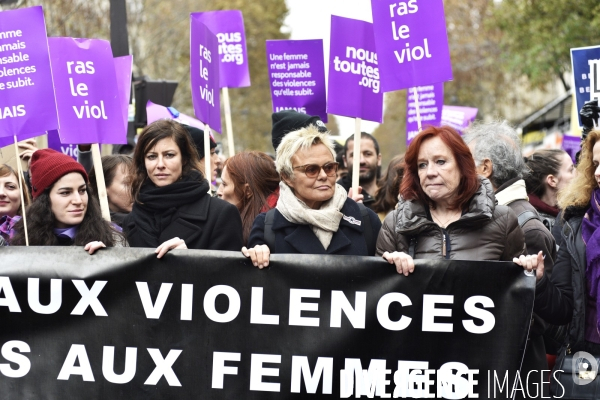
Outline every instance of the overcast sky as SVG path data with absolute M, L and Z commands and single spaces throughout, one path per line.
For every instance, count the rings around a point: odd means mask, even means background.
M 335 15 L 372 22 L 371 8 L 371 4 L 370 0 L 286 0 L 290 12 L 285 21 L 287 28 L 291 33 L 291 39 L 301 40 L 304 39 L 323 39 L 324 45 L 324 56 L 326 72 L 327 73 L 329 58 L 329 39 L 331 14 Z M 354 132 L 354 119 L 337 116 L 340 132 L 342 136 L 348 136 Z M 379 125 L 377 123 L 362 121 L 362 131 L 371 132 Z

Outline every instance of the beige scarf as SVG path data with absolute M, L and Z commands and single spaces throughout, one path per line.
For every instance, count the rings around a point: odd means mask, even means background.
M 499 205 L 507 205 L 517 200 L 525 200 L 529 201 L 527 194 L 526 185 L 524 180 L 520 179 L 511 185 L 500 192 L 495 193 L 495 197 Z
M 321 205 L 320 209 L 314 210 L 308 207 L 304 202 L 297 198 L 291 188 L 282 180 L 280 183 L 280 195 L 276 207 L 286 220 L 295 224 L 306 225 L 310 225 L 313 231 L 325 249 L 329 246 L 334 232 L 337 232 L 341 220 L 343 215 L 340 211 L 344 204 L 347 198 L 347 193 L 344 188 L 336 183 L 334 194 L 332 198 Z

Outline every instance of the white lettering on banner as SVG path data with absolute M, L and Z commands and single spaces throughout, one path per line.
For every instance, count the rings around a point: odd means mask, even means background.
M 307 356 L 292 356 L 291 381 L 291 393 L 301 393 L 301 380 L 303 379 L 305 383 L 307 393 L 313 394 L 317 392 L 319 382 L 323 376 L 322 394 L 332 394 L 333 362 L 333 358 L 327 357 L 318 357 L 313 373 L 310 372 L 310 367 Z
M 250 384 L 250 391 L 257 391 L 280 392 L 280 383 L 268 382 L 263 382 L 262 377 L 264 376 L 279 377 L 279 368 L 267 368 L 263 367 L 263 363 L 276 364 L 281 364 L 281 355 L 263 354 L 251 354 L 251 361 Z
M 218 323 L 227 323 L 236 319 L 240 312 L 242 304 L 239 292 L 235 288 L 225 285 L 214 285 L 206 291 L 203 302 L 204 312 L 209 319 Z M 348 299 L 348 295 L 341 291 L 332 290 L 329 307 L 329 328 L 340 328 L 342 324 L 342 312 L 354 329 L 366 329 L 366 309 L 367 293 L 360 291 L 354 292 L 354 306 Z M 303 315 L 309 312 L 316 314 L 319 310 L 320 290 L 290 288 L 289 303 L 288 326 L 320 327 L 320 317 Z M 485 309 L 494 308 L 494 302 L 487 296 L 473 296 L 465 300 L 464 311 L 471 317 L 481 321 L 476 324 L 473 319 L 462 319 L 462 325 L 467 332 L 475 334 L 489 333 L 495 327 L 495 318 L 492 312 Z M 453 305 L 453 296 L 423 294 L 422 331 L 453 332 L 453 324 L 436 322 L 434 317 L 452 317 L 452 308 L 435 308 L 438 303 Z M 398 303 L 403 307 L 412 306 L 413 302 L 406 294 L 394 292 L 385 294 L 378 300 L 376 312 L 377 320 L 382 327 L 388 330 L 395 331 L 406 329 L 413 320 L 404 314 L 396 321 L 390 320 L 389 309 L 392 303 Z M 62 304 L 62 279 L 50 279 L 50 300 L 48 305 L 41 305 L 39 299 L 39 278 L 29 278 L 27 292 L 28 304 L 31 310 L 39 314 L 52 314 L 58 311 Z M 96 316 L 106 317 L 107 314 L 98 297 L 108 281 L 95 281 L 90 289 L 83 280 L 71 280 L 82 297 L 70 314 L 82 316 L 89 306 Z M 159 319 L 172 291 L 173 283 L 162 283 L 155 300 L 152 300 L 147 282 L 136 282 L 141 304 L 147 319 Z M 249 322 L 253 324 L 280 325 L 280 316 L 265 314 L 263 310 L 264 287 L 252 287 L 250 299 L 250 315 Z M 0 307 L 7 307 L 9 312 L 20 313 L 21 309 L 9 277 L 0 277 Z M 194 289 L 192 284 L 181 284 L 180 320 L 192 321 L 193 317 Z M 228 298 L 228 309 L 222 313 L 216 310 L 216 299 L 220 294 Z M 308 302 L 304 299 L 316 299 L 316 302 Z
M 136 284 L 145 314 L 147 319 L 159 319 L 169 294 L 173 285 L 172 283 L 162 283 L 154 304 L 152 304 L 152 300 L 150 294 L 148 284 L 147 282 L 136 282 Z
M 230 286 L 224 285 L 218 285 L 210 288 L 206 293 L 204 299 L 204 310 L 208 318 L 215 322 L 224 323 L 230 322 L 234 320 L 240 312 L 241 302 L 239 294 L 235 289 Z M 216 298 L 220 295 L 226 295 L 229 301 L 229 307 L 227 312 L 223 313 L 216 312 Z
M 81 299 L 71 313 L 71 315 L 82 315 L 88 307 L 91 307 L 96 316 L 108 316 L 105 310 L 99 301 L 97 297 L 108 281 L 95 281 L 91 289 L 89 289 L 83 280 L 71 280 L 81 295 Z
M 355 299 L 355 307 L 352 306 L 343 291 L 332 291 L 331 306 L 330 327 L 341 328 L 342 310 L 355 330 L 356 329 L 365 329 L 366 302 L 367 292 L 356 292 Z
M 169 386 L 182 386 L 176 375 L 172 369 L 174 363 L 182 352 L 182 350 L 170 350 L 166 358 L 163 358 L 159 349 L 151 348 L 147 348 L 148 351 L 156 366 L 152 373 L 144 383 L 146 385 L 156 385 L 160 379 L 164 376 Z
M 493 300 L 484 296 L 472 296 L 465 301 L 464 308 L 465 312 L 472 317 L 477 318 L 483 321 L 483 325 L 476 325 L 473 320 L 463 320 L 462 322 L 464 327 L 468 332 L 478 334 L 484 334 L 489 332 L 495 327 L 495 316 L 490 312 L 476 307 L 476 304 L 480 304 L 485 308 L 493 308 L 494 304 Z
M 354 394 L 357 398 L 362 396 L 384 398 L 444 398 L 448 399 L 479 398 L 473 391 L 479 382 L 475 379 L 479 373 L 479 369 L 471 369 L 461 362 L 447 362 L 438 369 L 429 369 L 429 361 L 398 360 L 396 370 L 388 369 L 386 359 L 370 359 L 368 369 L 363 369 L 361 359 L 353 358 L 344 358 L 344 369 L 340 370 L 340 398 L 348 398 Z M 333 370 L 334 360 L 330 357 L 317 357 L 312 373 L 308 356 L 294 355 L 291 360 L 290 393 L 301 393 L 303 380 L 307 394 L 317 394 L 319 382 L 322 382 L 322 394 L 333 394 Z M 263 376 L 279 377 L 279 367 L 265 368 L 264 364 L 281 364 L 282 356 L 278 354 L 250 354 L 250 371 L 243 370 L 250 377 L 250 391 L 281 392 L 281 382 L 263 382 Z M 238 366 L 225 365 L 226 362 L 238 364 L 242 362 L 242 354 L 235 352 L 213 352 L 212 389 L 224 389 L 225 375 L 230 375 L 232 380 L 239 375 Z
M 0 277 L 0 293 L 4 295 L 4 298 L 0 298 L 0 307 L 4 306 L 8 307 L 10 312 L 22 312 L 19 305 L 9 277 Z
M 95 381 L 85 346 L 81 344 L 72 344 L 57 378 L 57 380 L 69 380 L 71 375 L 78 375 L 82 376 L 83 381 Z M 74 365 L 78 362 L 79 366 Z
M 306 303 L 302 302 L 302 298 L 320 298 L 320 290 L 294 289 L 290 289 L 289 312 L 289 326 L 308 326 L 319 327 L 319 318 L 307 317 L 302 317 L 301 315 L 302 311 L 318 311 L 318 303 Z
M 239 362 L 241 359 L 241 353 L 221 352 L 213 352 L 213 362 L 212 379 L 212 383 L 211 387 L 214 389 L 224 389 L 224 374 L 233 375 L 238 375 L 238 367 L 225 366 L 225 361 L 235 361 Z
M 52 314 L 58 311 L 62 303 L 62 279 L 51 279 L 50 284 L 50 301 L 48 305 L 44 306 L 40 304 L 39 295 L 39 278 L 28 278 L 28 303 L 31 310 L 39 314 Z
M 399 331 L 407 328 L 412 320 L 413 319 L 403 315 L 398 321 L 391 321 L 389 317 L 389 308 L 392 302 L 397 302 L 404 307 L 411 306 L 412 304 L 411 300 L 403 293 L 388 293 L 379 300 L 377 307 L 377 319 L 383 328 L 394 331 Z
M 120 374 L 116 374 L 114 364 L 115 346 L 103 346 L 102 367 L 102 372 L 105 379 L 109 382 L 116 384 L 124 384 L 130 382 L 135 376 L 137 368 L 137 348 L 133 347 L 125 347 L 125 353 L 124 372 Z M 95 380 L 85 345 L 79 344 L 72 344 L 57 378 L 57 380 L 69 380 L 72 375 L 80 375 L 84 381 L 94 382 Z M 156 385 L 163 376 L 166 380 L 169 386 L 181 386 L 181 383 L 172 369 L 174 363 L 182 352 L 182 350 L 170 350 L 164 359 L 159 349 L 151 348 L 147 348 L 148 351 L 155 365 L 154 369 L 150 375 L 144 383 L 146 385 Z M 25 344 L 27 350 L 22 347 L 18 349 L 22 351 L 28 351 L 29 347 Z M 3 356 L 10 361 L 17 362 L 6 357 L 3 351 Z M 0 371 L 2 371 L 2 364 L 0 364 Z
M 436 304 L 452 304 L 453 302 L 454 296 L 450 295 L 423 295 L 423 308 L 422 331 L 437 332 L 453 332 L 453 325 L 450 323 L 435 323 L 435 317 L 452 317 L 452 309 L 444 309 L 436 308 Z
M 263 314 L 263 287 L 252 287 L 251 311 L 250 324 L 258 324 L 279 325 L 279 315 L 267 315 Z
M 31 369 L 31 362 L 27 357 L 14 351 L 15 349 L 23 353 L 27 353 L 31 352 L 30 346 L 24 342 L 16 340 L 12 340 L 5 343 L 4 344 L 1 349 L 1 354 L 4 359 L 9 362 L 17 365 L 17 369 L 13 369 L 9 363 L 0 363 L 0 373 L 9 378 L 20 378 L 25 376 Z
M 115 346 L 104 346 L 103 348 L 102 369 L 103 375 L 108 382 L 119 384 L 124 384 L 129 382 L 135 377 L 137 362 L 137 348 L 133 347 L 126 347 L 125 358 L 125 366 L 123 374 L 115 374 L 114 362 Z

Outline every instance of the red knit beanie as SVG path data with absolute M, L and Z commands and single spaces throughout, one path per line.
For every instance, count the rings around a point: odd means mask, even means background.
M 32 193 L 33 199 L 36 199 L 44 190 L 52 185 L 63 176 L 72 172 L 78 172 L 83 176 L 86 182 L 88 182 L 88 177 L 84 167 L 72 158 L 66 155 L 51 149 L 42 149 L 34 152 L 31 158 L 30 169 L 30 179 L 32 187 Z

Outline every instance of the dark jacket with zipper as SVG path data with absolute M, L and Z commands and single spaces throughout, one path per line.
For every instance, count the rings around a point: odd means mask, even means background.
M 536 299 L 534 311 L 548 322 L 558 325 L 570 323 L 567 341 L 572 349 L 576 350 L 582 347 L 585 340 L 585 314 L 587 291 L 585 274 L 587 265 L 586 254 L 586 247 L 582 237 L 582 221 L 587 208 L 577 207 L 568 207 L 564 212 L 564 221 L 557 218 L 555 228 L 560 228 L 559 248 L 556 262 L 550 280 L 545 276 L 541 279 L 536 288 Z
M 399 251 L 408 253 L 411 238 L 416 239 L 414 259 L 438 259 L 511 261 L 525 252 L 524 237 L 514 212 L 506 206 L 496 206 L 494 193 L 490 181 L 480 177 L 480 187 L 470 201 L 459 220 L 450 223 L 444 230 L 430 219 L 429 208 L 418 201 L 406 201 L 401 199 L 396 209 L 385 217 L 377 242 L 377 255 L 381 255 L 386 251 Z
M 362 215 L 359 207 L 355 201 L 348 197 L 340 211 L 345 217 L 341 219 L 338 231 L 334 233 L 329 246 L 325 249 L 313 231 L 311 225 L 301 225 L 290 222 L 276 209 L 274 216 L 272 228 L 275 238 L 275 249 L 270 249 L 271 253 L 320 254 L 350 255 L 365 256 L 374 256 L 368 253 L 367 246 L 363 231 Z M 264 237 L 265 221 L 266 212 L 257 216 L 253 224 L 248 243 L 248 248 L 260 245 L 267 244 Z M 375 241 L 381 227 L 381 223 L 377 215 L 373 211 L 368 210 L 372 232 L 371 239 Z

